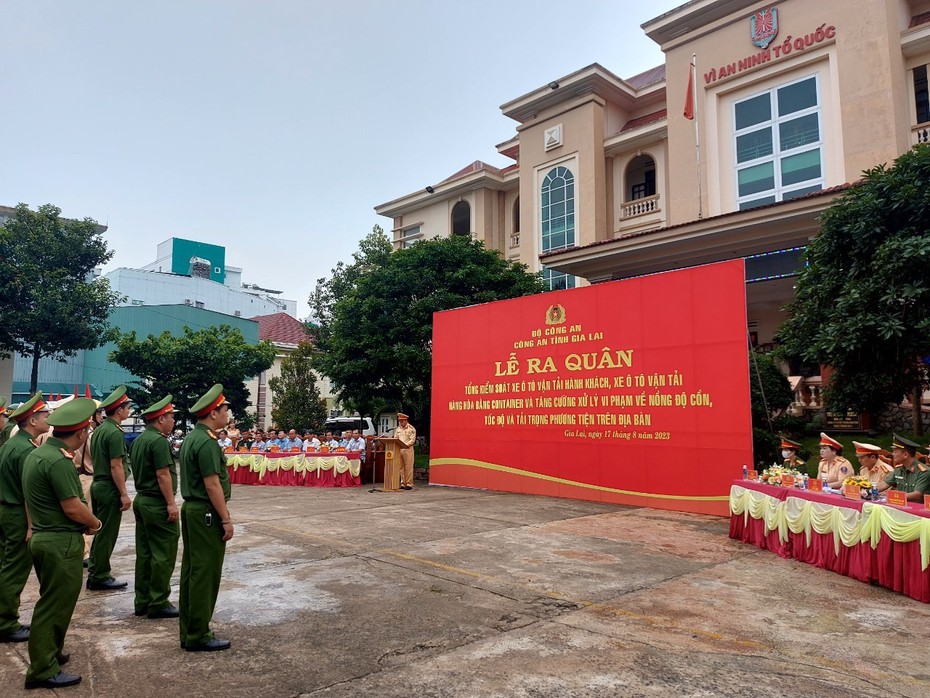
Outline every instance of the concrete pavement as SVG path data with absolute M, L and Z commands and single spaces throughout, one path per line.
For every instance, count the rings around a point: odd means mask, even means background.
M 58 692 L 68 696 L 172 697 L 177 696 L 542 696 L 927 696 L 930 692 L 927 655 L 930 606 L 729 540 L 724 519 L 549 498 L 421 486 L 410 492 L 234 486 L 231 508 L 238 529 L 229 545 L 213 630 L 234 643 L 231 651 L 193 655 L 178 649 L 177 621 L 136 618 L 132 612 L 133 520 L 127 512 L 114 559 L 114 574 L 130 582 L 129 591 L 110 593 L 82 591 L 66 644 L 73 657 L 67 669 L 84 675 L 83 684 Z M 4 696 L 25 695 L 26 645 L 0 645 L 0 682 Z M 28 623 L 38 591 L 32 575 L 23 598 L 23 620 Z

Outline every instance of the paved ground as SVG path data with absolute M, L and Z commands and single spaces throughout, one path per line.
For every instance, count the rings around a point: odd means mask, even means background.
M 233 641 L 232 651 L 195 655 L 179 650 L 176 622 L 134 618 L 130 591 L 117 593 L 83 592 L 66 642 L 73 657 L 68 669 L 83 674 L 83 684 L 59 692 L 69 696 L 303 696 L 552 696 L 927 696 L 930 692 L 928 649 L 930 606 L 728 540 L 723 519 L 555 499 L 423 486 L 407 493 L 234 486 L 232 510 L 239 527 L 229 548 L 215 622 L 217 634 Z M 26 645 L 0 645 L 0 685 L 3 697 L 23 695 Z M 126 517 L 113 566 L 119 577 L 132 580 L 133 519 Z M 23 615 L 28 622 L 38 592 L 34 576 L 25 592 Z

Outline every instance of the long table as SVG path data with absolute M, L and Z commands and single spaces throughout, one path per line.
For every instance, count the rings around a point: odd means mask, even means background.
M 321 487 L 361 487 L 359 452 L 331 453 L 284 453 L 226 453 L 227 467 L 231 483 L 255 485 Z
M 889 588 L 926 603 L 930 602 L 930 512 L 920 504 L 903 507 L 846 498 L 836 495 L 772 486 L 752 481 L 735 480 L 730 488 L 730 537 L 772 552 L 785 558 L 790 558 L 866 582 Z

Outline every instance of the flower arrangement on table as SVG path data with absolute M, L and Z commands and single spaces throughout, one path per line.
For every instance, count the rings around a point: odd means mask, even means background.
M 873 483 L 867 478 L 859 476 L 854 476 L 844 479 L 843 486 L 854 485 L 860 487 L 860 496 L 865 499 L 871 498 L 871 491 L 873 487 Z
M 762 471 L 761 480 L 769 485 L 781 486 L 783 476 L 792 476 L 796 480 L 802 476 L 801 472 L 796 469 L 774 465 Z

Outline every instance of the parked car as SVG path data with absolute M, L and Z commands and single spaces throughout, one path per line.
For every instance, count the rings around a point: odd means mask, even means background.
M 370 417 L 338 417 L 328 419 L 324 425 L 324 431 L 331 431 L 334 433 L 339 433 L 356 429 L 360 430 L 363 436 L 375 436 L 377 433 Z

